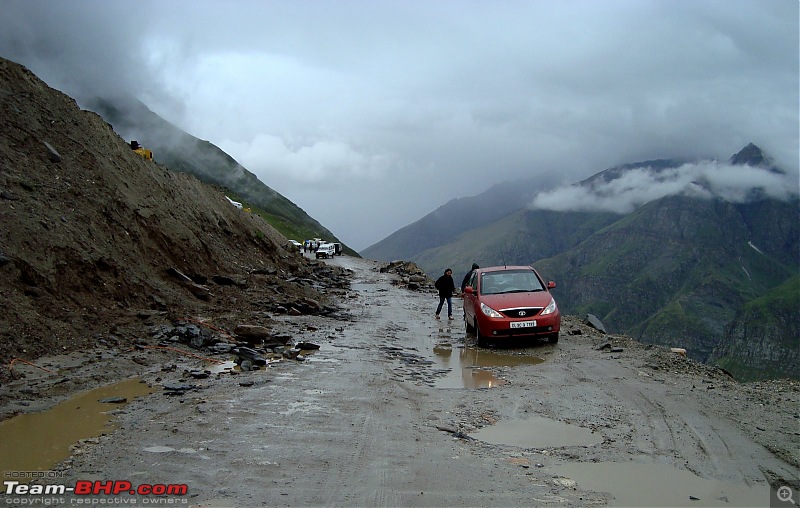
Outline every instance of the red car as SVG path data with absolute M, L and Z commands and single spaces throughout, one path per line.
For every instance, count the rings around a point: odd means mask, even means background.
M 479 345 L 519 337 L 545 338 L 551 343 L 558 343 L 561 319 L 557 305 L 549 290 L 557 286 L 554 282 L 544 283 L 539 274 L 531 266 L 503 266 L 476 269 L 472 274 L 464 291 L 464 317 L 467 333 L 476 333 Z

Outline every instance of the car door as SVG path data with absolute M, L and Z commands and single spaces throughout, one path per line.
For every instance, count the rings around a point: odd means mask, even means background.
M 463 303 L 465 316 L 468 322 L 474 323 L 475 319 L 475 310 L 477 291 L 478 271 L 473 271 L 470 278 L 467 283 L 467 287 L 472 287 L 473 291 L 470 293 L 465 292 Z

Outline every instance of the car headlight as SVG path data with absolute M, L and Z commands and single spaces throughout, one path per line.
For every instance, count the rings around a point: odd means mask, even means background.
M 556 303 L 554 299 L 552 297 L 551 300 L 547 307 L 543 309 L 540 315 L 547 315 L 552 313 L 556 311 L 557 309 Z
M 481 310 L 486 316 L 494 318 L 499 318 L 504 317 L 500 313 L 488 306 L 481 302 Z

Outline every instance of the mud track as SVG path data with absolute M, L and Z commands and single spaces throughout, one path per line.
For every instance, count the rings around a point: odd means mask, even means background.
M 490 351 L 477 348 L 460 321 L 434 321 L 436 296 L 395 287 L 392 275 L 379 273 L 373 262 L 345 257 L 327 261 L 355 271 L 350 293 L 341 303 L 353 318 L 346 321 L 315 317 L 284 317 L 322 347 L 303 362 L 279 362 L 262 371 L 217 375 L 197 383 L 199 388 L 171 398 L 158 391 L 117 410 L 117 428 L 98 439 L 86 442 L 62 466 L 67 484 L 79 480 L 127 480 L 135 484 L 187 484 L 187 503 L 196 506 L 576 506 L 616 504 L 613 490 L 587 488 L 582 480 L 567 475 L 568 465 L 602 463 L 653 464 L 708 480 L 764 492 L 763 505 L 769 506 L 769 481 L 774 487 L 798 479 L 798 392 L 795 384 L 775 390 L 740 385 L 714 369 L 698 366 L 663 349 L 644 346 L 624 338 L 600 335 L 574 318 L 565 318 L 561 343 Z M 516 446 L 473 439 L 484 428 L 542 417 L 589 433 L 595 444 L 564 443 L 559 446 Z M 695 494 L 685 485 L 664 477 L 653 481 L 667 484 L 687 506 L 732 505 Z M 151 371 L 142 376 L 158 390 L 164 371 Z M 185 359 L 178 369 L 203 367 L 199 360 Z M 664 506 L 674 501 L 645 499 L 645 504 Z

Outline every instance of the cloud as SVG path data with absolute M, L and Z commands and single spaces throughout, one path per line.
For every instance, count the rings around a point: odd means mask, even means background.
M 283 0 L 142 0 L 132 4 L 102 0 L 4 0 L 0 26 L 0 56 L 24 64 L 50 85 L 78 99 L 95 94 L 133 94 L 163 118 L 191 134 L 214 143 L 355 248 L 364 248 L 455 198 L 478 194 L 497 183 L 538 176 L 547 181 L 577 182 L 605 168 L 634 161 L 668 158 L 725 160 L 751 141 L 773 156 L 778 167 L 797 175 L 800 162 L 800 43 L 797 2 L 789 0 L 683 0 L 661 1 L 597 0 L 452 1 Z M 328 197 L 348 205 L 332 212 Z
M 742 203 L 764 195 L 781 200 L 787 200 L 798 195 L 798 180 L 793 176 L 771 172 L 762 168 L 743 165 L 732 165 L 715 161 L 685 164 L 675 168 L 655 170 L 649 166 L 627 170 L 617 178 L 608 181 L 601 179 L 562 187 L 538 194 L 528 208 L 561 211 L 600 211 L 626 214 L 647 203 L 667 196 L 682 195 L 708 199 L 717 198 L 736 203 Z
M 386 172 L 392 163 L 390 156 L 370 154 L 360 151 L 344 142 L 324 139 L 308 142 L 290 143 L 284 138 L 259 133 L 251 143 L 243 143 L 232 141 L 223 141 L 219 147 L 228 153 L 238 153 L 240 163 L 259 176 L 262 181 L 282 181 L 282 187 L 293 188 L 308 186 L 329 189 L 378 181 Z

